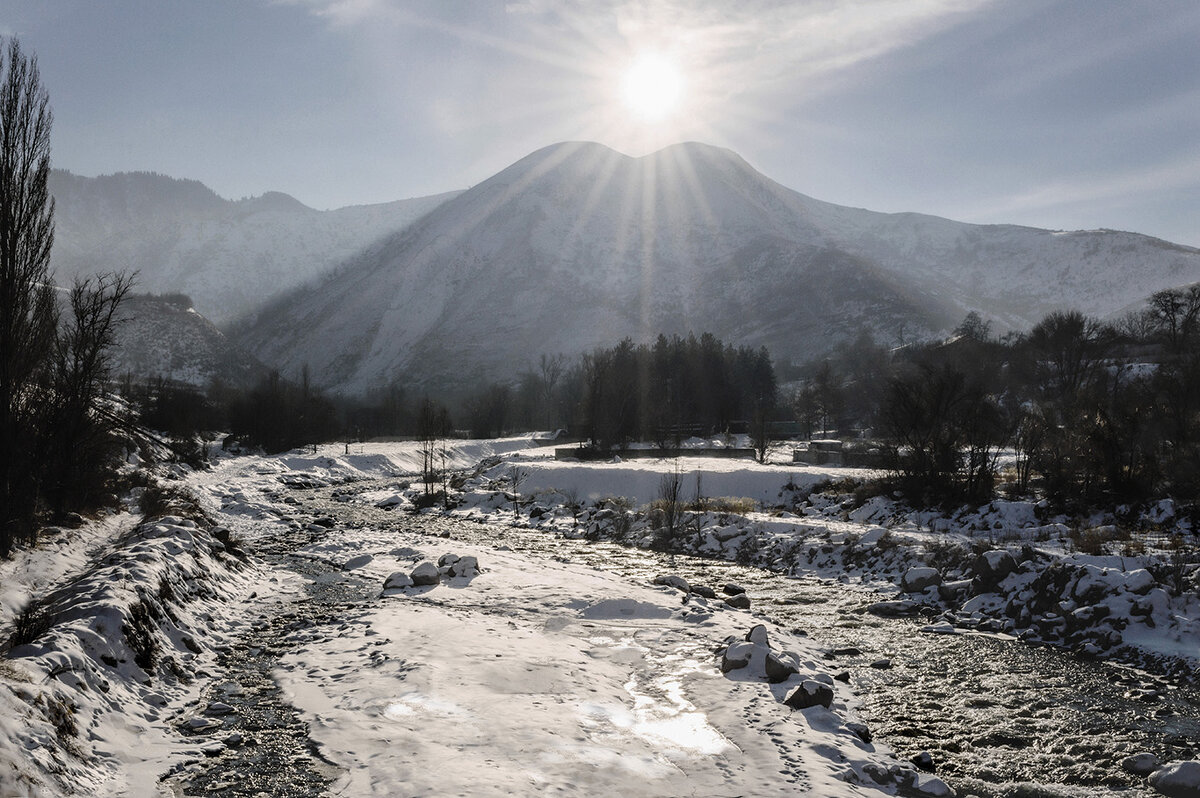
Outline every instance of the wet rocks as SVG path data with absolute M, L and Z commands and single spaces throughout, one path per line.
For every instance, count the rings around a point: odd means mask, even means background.
M 919 769 L 926 772 L 933 772 L 935 769 L 933 757 L 929 751 L 922 751 L 909 760 Z
M 815 706 L 821 706 L 827 709 L 831 706 L 834 695 L 832 687 L 822 682 L 810 679 L 804 681 L 783 700 L 785 704 L 794 709 L 804 709 Z
M 722 591 L 727 595 L 738 595 L 746 593 L 746 589 L 742 586 L 735 583 L 727 583 L 722 587 Z
M 864 743 L 868 744 L 872 742 L 873 737 L 867 725 L 863 723 L 855 722 L 850 722 L 845 724 L 846 729 L 853 733 Z
M 1158 792 L 1170 798 L 1200 798 L 1200 761 L 1180 761 L 1167 764 L 1150 775 L 1148 782 Z

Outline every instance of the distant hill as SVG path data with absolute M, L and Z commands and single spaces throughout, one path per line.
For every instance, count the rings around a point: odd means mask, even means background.
M 627 336 L 646 341 L 661 332 L 711 331 L 729 343 L 768 346 L 778 359 L 798 360 L 824 353 L 836 342 L 868 330 L 887 343 L 946 332 L 971 309 L 1011 327 L 1029 327 L 1050 310 L 1071 307 L 1102 316 L 1164 287 L 1200 280 L 1200 251 L 1132 233 L 1101 231 L 1062 233 L 1017 226 L 966 224 L 919 214 L 884 214 L 825 203 L 792 191 L 762 175 L 731 151 L 699 144 L 680 144 L 641 158 L 627 157 L 596 143 L 566 143 L 535 152 L 490 179 L 448 200 L 413 225 L 365 250 L 320 281 L 274 300 L 235 335 L 261 359 L 291 373 L 307 363 L 317 384 L 353 393 L 402 377 L 425 386 L 452 387 L 511 377 L 543 353 L 580 353 Z
M 192 297 L 199 311 L 220 325 L 254 310 L 282 292 L 323 275 L 376 240 L 405 227 L 455 194 L 322 211 L 309 208 L 288 195 L 274 192 L 239 201 L 224 200 L 201 183 L 150 173 L 125 173 L 89 178 L 57 170 L 51 173 L 50 188 L 56 203 L 56 238 L 51 262 L 59 283 L 68 284 L 73 276 L 113 270 L 137 270 L 137 290 L 157 293 L 182 292 Z

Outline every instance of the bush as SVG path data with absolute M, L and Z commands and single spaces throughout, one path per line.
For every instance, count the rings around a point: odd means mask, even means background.
M 9 649 L 35 642 L 53 628 L 57 619 L 42 600 L 34 598 L 26 602 L 17 613 L 13 623 L 13 628 L 8 645 Z
M 136 664 L 149 675 L 152 675 L 159 655 L 159 644 L 155 636 L 156 625 L 152 617 L 152 612 L 143 598 L 130 606 L 129 621 L 123 625 L 122 630 L 128 646 L 134 654 Z

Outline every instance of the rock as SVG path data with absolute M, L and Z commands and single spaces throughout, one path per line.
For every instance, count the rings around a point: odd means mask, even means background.
M 1149 776 L 1148 782 L 1156 791 L 1171 798 L 1200 798 L 1200 760 L 1172 762 L 1157 770 Z
M 226 703 L 217 701 L 209 704 L 205 711 L 207 715 L 220 716 L 231 714 L 237 711 L 234 707 Z
M 453 566 L 460 559 L 459 555 L 452 553 L 445 553 L 439 557 L 437 564 L 439 568 L 444 567 Z
M 805 680 L 785 698 L 784 703 L 794 709 L 803 709 L 819 705 L 827 709 L 831 706 L 834 695 L 832 688 L 820 682 L 813 680 Z
M 200 733 L 207 732 L 222 726 L 222 721 L 215 718 L 193 717 L 186 721 L 186 727 L 192 731 Z
M 687 593 L 692 591 L 691 585 L 682 577 L 675 575 L 659 575 L 652 580 L 652 584 L 673 587 Z
M 352 570 L 361 568 L 373 561 L 373 556 L 370 554 L 363 554 L 352 558 L 343 565 L 343 570 Z
M 892 661 L 888 658 L 883 658 L 870 663 L 870 667 L 882 670 L 888 670 L 892 668 Z
M 833 676 L 834 679 L 845 683 L 849 683 L 851 678 L 849 671 L 843 671 Z
M 728 595 L 737 595 L 746 593 L 746 589 L 743 587 L 735 583 L 726 583 L 722 588 L 723 592 Z
M 1159 768 L 1160 763 L 1156 755 L 1146 752 L 1130 755 L 1121 761 L 1122 770 L 1140 776 L 1147 776 Z
M 744 638 L 746 641 L 765 646 L 769 646 L 768 632 L 765 625 L 759 624 L 752 627 L 747 633 Z
M 755 648 L 754 644 L 747 642 L 733 642 L 726 647 L 722 656 L 721 668 L 722 674 L 748 666 Z
M 717 599 L 717 594 L 713 589 L 706 586 L 692 586 L 692 592 L 697 595 L 707 599 Z
M 765 672 L 769 683 L 778 684 L 786 681 L 794 675 L 799 673 L 799 664 L 792 656 L 771 651 L 765 657 Z
M 930 798 L 950 798 L 956 795 L 955 791 L 939 778 L 928 774 L 919 774 L 911 789 L 918 795 Z
M 476 576 L 480 573 L 477 558 L 473 556 L 463 556 L 455 561 L 450 567 L 450 576 L 458 578 L 468 578 Z
M 862 651 L 856 647 L 850 646 L 848 647 L 840 647 L 832 649 L 827 656 L 828 658 L 851 657 L 862 655 Z
M 730 595 L 724 600 L 727 605 L 733 608 L 748 610 L 751 606 L 751 602 L 748 596 L 744 593 Z
M 933 567 L 917 566 L 908 569 L 904 574 L 901 581 L 901 587 L 904 592 L 911 593 L 923 592 L 928 587 L 939 585 L 941 581 L 941 574 Z
M 920 612 L 920 604 L 910 600 L 878 601 L 867 606 L 867 612 L 878 616 L 890 618 L 899 617 L 910 617 Z
M 403 589 L 413 586 L 414 583 L 412 577 L 407 573 L 398 571 L 393 573 L 385 580 L 384 587 L 385 590 L 396 589 Z
M 845 724 L 846 728 L 853 733 L 864 743 L 871 743 L 873 738 L 868 726 L 863 723 L 851 722 Z
M 1000 582 L 1017 569 L 1018 565 L 1012 554 L 1004 550 L 993 550 L 980 553 L 971 564 L 971 571 L 979 581 L 981 587 L 991 591 Z
M 245 737 L 242 732 L 235 731 L 223 739 L 224 744 L 229 747 L 240 747 L 245 741 Z
M 888 530 L 882 527 L 873 527 L 861 536 L 857 543 L 858 547 L 863 548 L 876 546 L 882 538 L 888 534 Z
M 414 586 L 420 586 L 437 585 L 440 580 L 440 573 L 437 565 L 430 561 L 425 561 L 416 566 L 411 573 L 410 577 Z
M 932 772 L 935 770 L 933 757 L 929 751 L 922 751 L 909 760 L 920 770 L 928 772 Z

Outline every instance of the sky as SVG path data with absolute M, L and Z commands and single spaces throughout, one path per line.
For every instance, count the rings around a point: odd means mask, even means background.
M 16 35 L 37 57 L 55 116 L 52 141 L 54 166 L 87 176 L 139 169 L 199 180 L 231 200 L 279 190 L 321 209 L 435 194 L 476 184 L 536 149 L 564 140 L 595 140 L 635 157 L 683 140 L 730 147 L 763 173 L 790 188 L 830 202 L 888 212 L 915 211 L 978 223 L 1015 223 L 1055 229 L 1122 228 L 1200 247 L 1200 4 L 1190 0 L 374 0 L 0 0 L 0 35 Z

